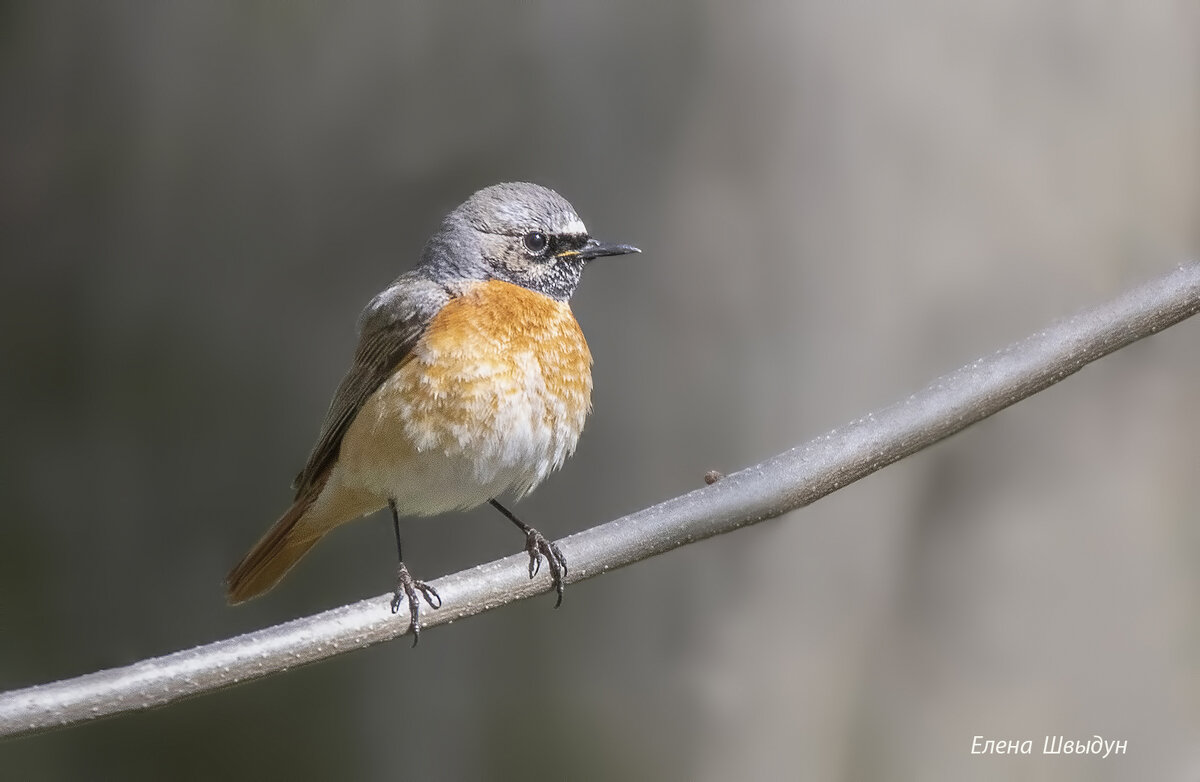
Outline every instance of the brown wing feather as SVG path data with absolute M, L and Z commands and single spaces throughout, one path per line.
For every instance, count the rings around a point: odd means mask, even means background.
M 232 571 L 227 578 L 230 603 L 242 602 L 271 588 L 329 530 L 328 519 L 314 518 L 310 511 L 321 494 L 339 453 L 343 437 L 364 403 L 407 358 L 424 333 L 431 318 L 450 298 L 449 290 L 414 271 L 402 276 L 368 305 L 360 321 L 360 338 L 352 366 L 335 393 L 316 444 L 295 483 L 296 494 L 294 503 Z
M 337 388 L 321 429 L 320 434 L 304 468 L 297 476 L 293 485 L 298 499 L 323 478 L 325 472 L 336 459 L 342 439 L 362 405 L 407 358 L 424 331 L 433 314 L 449 299 L 449 294 L 442 288 L 424 280 L 402 277 L 394 285 L 375 298 L 365 311 L 361 322 L 360 339 L 351 368 Z

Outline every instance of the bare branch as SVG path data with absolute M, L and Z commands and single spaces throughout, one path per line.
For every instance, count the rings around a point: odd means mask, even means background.
M 897 460 L 911 454 L 1067 377 L 1092 361 L 1200 311 L 1200 264 L 1191 264 L 946 375 L 910 397 L 759 464 L 716 480 L 711 485 L 559 541 L 571 567 L 567 582 L 578 582 L 701 539 L 743 527 L 806 505 Z M 0 735 L 30 733 L 123 712 L 157 706 L 395 638 L 407 632 L 407 615 L 392 616 L 388 594 L 251 633 L 119 668 L 0 694 Z M 424 611 L 422 625 L 427 629 L 539 594 L 552 588 L 548 573 L 531 580 L 526 573 L 527 555 L 522 553 L 433 581 L 444 602 L 441 609 Z

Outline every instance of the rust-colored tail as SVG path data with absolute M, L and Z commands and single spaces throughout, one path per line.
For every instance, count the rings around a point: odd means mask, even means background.
M 303 523 L 307 512 L 319 493 L 321 487 L 317 485 L 316 490 L 297 498 L 295 502 L 233 569 L 227 577 L 227 599 L 232 604 L 237 604 L 264 593 L 276 585 L 288 571 L 322 536 L 327 529 L 312 529 L 316 525 Z

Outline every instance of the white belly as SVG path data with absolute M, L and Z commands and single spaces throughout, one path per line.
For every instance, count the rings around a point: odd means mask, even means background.
M 462 398 L 456 403 L 443 397 L 432 405 L 414 403 L 410 374 L 402 371 L 389 380 L 360 412 L 353 427 L 362 427 L 373 447 L 356 451 L 344 447 L 339 463 L 340 477 L 347 488 L 364 491 L 378 498 L 382 507 L 391 498 L 403 514 L 428 515 L 473 507 L 508 491 L 524 496 L 556 469 L 576 448 L 584 417 L 564 415 L 562 402 L 547 397 L 539 377 L 530 376 L 528 386 L 519 392 L 509 389 L 487 396 Z
M 418 355 L 387 381 L 363 406 L 343 441 L 338 463 L 331 478 L 354 492 L 374 497 L 376 510 L 392 498 L 403 515 L 428 515 L 473 507 L 511 490 L 519 497 L 533 489 L 573 453 L 583 427 L 590 402 L 590 382 L 564 393 L 555 393 L 534 355 L 516 355 L 499 365 L 477 363 L 471 375 L 454 378 L 447 388 L 437 388 L 425 362 L 438 361 L 437 355 Z

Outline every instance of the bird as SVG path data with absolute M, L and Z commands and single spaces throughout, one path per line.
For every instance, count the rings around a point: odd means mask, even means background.
M 357 345 L 350 368 L 336 390 L 306 464 L 295 479 L 293 503 L 231 571 L 226 580 L 228 602 L 238 604 L 270 590 L 323 537 L 338 526 L 386 508 L 391 512 L 398 560 L 391 610 L 397 614 L 406 603 L 415 646 L 420 630 L 420 598 L 436 610 L 442 604 L 435 587 L 413 578 L 404 562 L 399 517 L 430 516 L 490 504 L 525 534 L 531 579 L 547 563 L 560 606 L 567 563 L 559 547 L 516 516 L 496 498 L 509 492 L 519 501 L 566 461 L 575 449 L 591 407 L 592 355 L 568 303 L 587 264 L 596 258 L 642 252 L 637 247 L 594 240 L 570 203 L 553 189 L 522 181 L 486 186 L 447 214 L 425 246 L 418 263 L 370 300 L 359 319 Z

